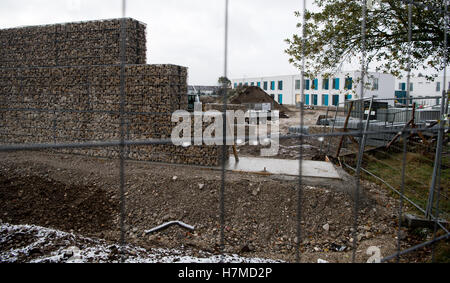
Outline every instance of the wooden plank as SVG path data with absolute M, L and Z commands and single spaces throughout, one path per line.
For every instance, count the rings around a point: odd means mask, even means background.
M 354 102 L 352 101 L 351 100 L 349 108 L 344 125 L 344 127 L 343 131 L 346 132 L 347 132 L 348 123 L 350 118 L 351 112 L 353 108 Z M 342 147 L 343 145 L 344 140 L 345 136 L 343 135 L 340 140 L 337 151 L 336 156 L 336 158 L 338 158 Z

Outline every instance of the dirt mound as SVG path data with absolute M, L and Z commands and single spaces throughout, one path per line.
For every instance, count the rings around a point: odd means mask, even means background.
M 34 224 L 57 228 L 66 231 L 71 230 L 88 233 L 97 233 L 106 230 L 111 229 L 113 225 L 113 214 L 118 212 L 118 204 L 109 199 L 104 190 L 94 187 L 82 187 L 69 185 L 39 176 L 9 176 L 1 173 L 0 178 L 0 198 L 2 201 L 0 205 L 0 211 L 2 211 L 2 219 L 11 223 L 24 224 Z
M 275 101 L 272 97 L 259 87 L 251 86 L 247 87 L 243 87 L 235 89 L 235 93 L 230 98 L 229 103 L 233 104 L 254 103 L 270 103 L 273 105 L 273 109 L 280 111 L 280 117 L 287 113 L 291 111 L 287 108 Z

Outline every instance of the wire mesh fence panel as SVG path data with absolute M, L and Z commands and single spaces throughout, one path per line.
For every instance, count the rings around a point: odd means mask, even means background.
M 236 106 L 230 103 L 235 90 L 226 80 L 221 81 L 219 96 L 214 103 L 195 103 L 195 108 L 188 105 L 188 67 L 169 64 L 147 64 L 146 24 L 126 17 L 124 0 L 122 18 L 116 19 L 4 29 L 0 30 L 0 138 L 2 198 L 2 221 L 13 224 L 34 224 L 104 239 L 118 244 L 108 246 L 109 257 L 104 261 L 175 261 L 186 255 L 189 260 L 225 262 L 232 261 L 343 262 L 418 261 L 423 254 L 427 260 L 438 260 L 448 241 L 449 199 L 448 114 L 448 92 L 444 67 L 442 93 L 417 97 L 410 87 L 416 46 L 413 42 L 413 14 L 421 10 L 442 12 L 438 24 L 444 24 L 442 62 L 447 65 L 447 1 L 424 3 L 399 0 L 399 9 L 406 13 L 406 21 L 401 32 L 405 34 L 406 89 L 385 97 L 377 97 L 373 92 L 379 83 L 368 69 L 373 58 L 372 37 L 367 34 L 373 27 L 373 0 L 352 1 L 359 11 L 361 30 L 357 32 L 360 70 L 345 79 L 344 93 L 339 92 L 339 78 L 311 76 L 307 55 L 308 42 L 312 39 L 306 24 L 311 18 L 312 1 L 298 1 L 301 21 L 298 43 L 300 47 L 298 102 L 285 110 L 288 114 L 283 120 L 274 109 L 270 118 L 260 114 L 265 106 L 254 102 Z M 224 4 L 224 54 L 223 79 L 229 77 L 229 7 L 234 2 L 226 0 Z M 260 153 L 275 145 L 279 148 L 272 156 L 263 158 Z M 145 247 L 151 254 L 131 251 L 129 244 Z M 284 110 L 281 95 L 271 103 Z M 157 254 L 156 248 L 166 248 L 163 254 Z M 243 138 L 236 133 L 240 128 L 244 134 Z M 24 255 L 24 260 L 38 258 Z M 265 136 L 257 136 L 269 128 Z

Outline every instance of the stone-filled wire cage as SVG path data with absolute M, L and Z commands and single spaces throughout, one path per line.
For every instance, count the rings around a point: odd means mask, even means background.
M 2 125 L 1 142 L 5 144 L 31 144 L 99 142 L 120 140 L 121 116 L 123 119 L 123 127 L 126 140 L 170 139 L 173 126 L 171 116 L 174 111 L 187 109 L 187 67 L 172 65 L 146 65 L 146 25 L 133 19 L 127 18 L 122 31 L 120 19 L 25 27 L 0 30 L 0 61 L 1 75 L 0 80 Z M 196 147 L 184 148 L 166 144 L 165 145 L 129 146 L 126 151 L 126 157 L 131 159 L 173 163 L 219 166 L 219 153 L 217 147 Z M 119 151 L 117 147 L 82 149 L 62 149 L 58 151 L 85 154 L 102 157 L 119 157 Z M 121 43 L 124 43 L 124 60 L 121 62 Z M 122 86 L 125 94 L 122 102 Z M 121 104 L 124 112 L 120 116 Z M 121 74 L 121 63 L 124 69 Z M 126 35 L 122 42 L 122 35 Z

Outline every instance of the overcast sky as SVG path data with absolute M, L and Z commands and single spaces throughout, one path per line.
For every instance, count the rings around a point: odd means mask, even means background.
M 147 62 L 151 64 L 170 63 L 189 67 L 189 84 L 215 84 L 224 71 L 224 22 L 225 0 L 128 0 L 126 15 L 141 21 L 147 24 Z M 297 20 L 293 11 L 300 10 L 302 1 L 298 0 L 230 0 L 229 35 L 229 78 L 275 75 L 282 74 L 294 74 L 298 72 L 288 61 L 288 57 L 284 52 L 288 45 L 283 41 L 297 31 L 296 26 Z M 114 18 L 121 16 L 121 0 L 0 0 L 0 28 L 78 21 Z
M 152 64 L 170 63 L 189 67 L 189 84 L 215 85 L 224 72 L 224 42 L 225 0 L 128 0 L 126 16 L 134 18 L 147 24 L 147 63 Z M 289 57 L 283 51 L 289 46 L 283 41 L 299 31 L 296 27 L 297 21 L 294 12 L 302 9 L 302 0 L 230 0 L 229 33 L 229 51 L 228 78 L 256 77 L 274 75 L 287 75 L 300 73 L 288 61 Z M 68 22 L 116 18 L 122 15 L 122 0 L 0 0 L 0 28 Z M 344 70 L 358 69 L 359 64 L 344 64 Z M 307 9 L 311 8 L 312 0 L 307 0 Z

